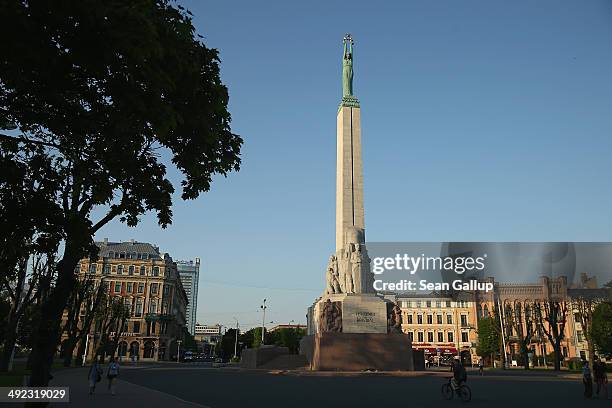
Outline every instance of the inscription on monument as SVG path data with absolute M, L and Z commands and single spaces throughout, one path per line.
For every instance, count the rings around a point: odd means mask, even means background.
M 372 312 L 363 312 L 357 311 L 359 312 L 355 312 L 356 320 L 358 322 L 374 322 L 375 316 L 376 318 L 376 313 Z

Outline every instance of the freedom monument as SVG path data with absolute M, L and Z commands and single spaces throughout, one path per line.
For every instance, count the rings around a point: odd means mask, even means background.
M 410 370 L 414 369 L 411 342 L 406 334 L 401 332 L 401 310 L 394 301 L 377 294 L 373 288 L 373 276 L 365 242 L 361 132 L 359 100 L 353 94 L 354 41 L 348 33 L 343 40 L 342 75 L 342 97 L 337 114 L 336 227 L 336 248 L 327 265 L 325 293 L 307 310 L 308 334 L 300 342 L 300 353 L 306 357 L 312 370 Z

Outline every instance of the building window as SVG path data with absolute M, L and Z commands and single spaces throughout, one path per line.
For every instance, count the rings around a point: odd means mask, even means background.
M 115 293 L 119 293 L 121 290 L 121 284 L 120 282 L 116 282 L 115 284 L 114 291 Z
M 417 341 L 419 342 L 423 342 L 424 338 L 423 332 L 418 332 L 417 335 Z
M 583 332 L 581 331 L 577 331 L 576 333 L 577 341 L 579 342 L 583 342 L 584 340 L 583 336 Z
M 411 331 L 407 333 L 408 335 L 408 337 L 411 342 L 414 341 L 414 333 Z
M 104 264 L 103 269 L 103 274 L 107 275 L 110 274 L 111 270 L 111 265 L 109 264 Z
M 421 308 L 421 301 L 416 301 L 416 306 L 417 308 Z
M 441 308 L 441 303 L 440 301 L 436 301 L 436 308 Z
M 128 298 L 124 298 L 124 305 L 126 309 L 127 310 L 131 312 L 131 300 Z M 123 330 L 126 331 L 128 330 Z
M 157 313 L 157 304 L 156 300 L 151 300 L 149 304 L 149 313 Z
M 142 254 L 142 258 L 143 260 L 147 260 L 149 257 L 147 253 L 143 253 L 145 254 Z
M 426 307 L 429 308 L 431 307 L 431 301 L 426 301 Z
M 450 343 L 454 342 L 454 337 L 453 332 L 448 332 L 447 335 L 447 341 Z
M 403 301 L 401 302 L 401 306 L 402 308 L 406 308 L 408 307 L 407 303 L 409 302 Z
M 409 324 L 413 324 L 413 316 L 412 314 L 408 314 L 407 317 L 407 323 Z
M 438 332 L 437 335 L 437 341 L 440 343 L 444 342 L 444 339 L 443 332 Z
M 142 315 L 142 310 L 143 306 L 141 298 L 136 301 L 135 316 L 136 317 L 141 317 Z
M 434 333 L 432 332 L 428 332 L 427 335 L 427 341 L 431 343 L 432 342 L 434 341 Z
M 144 283 L 139 283 L 138 288 L 138 293 L 144 293 Z
M 423 324 L 423 316 L 419 314 L 418 316 L 417 314 L 417 324 Z
M 124 252 L 121 252 L 119 256 L 120 259 L 125 259 L 125 257 L 126 257 Z
M 127 255 L 127 259 L 132 259 L 132 254 L 128 252 Z
M 438 314 L 437 317 L 437 324 L 442 324 L 443 322 L 443 318 L 441 314 Z
M 140 322 L 134 322 L 133 325 L 133 332 L 136 333 L 140 333 Z
M 447 314 L 447 324 L 453 324 L 453 318 L 451 314 Z
M 140 275 L 143 276 L 145 275 L 146 271 L 146 270 L 145 266 L 141 266 L 140 269 Z
M 89 269 L 89 273 L 94 274 L 96 273 L 97 268 L 97 264 L 93 263 L 91 265 L 90 263 Z
M 130 265 L 128 268 L 128 273 L 130 276 L 134 275 L 135 270 L 135 266 L 134 265 Z
M 427 314 L 427 324 L 433 324 L 433 317 L 430 313 L 428 316 Z
M 132 282 L 128 282 L 127 285 L 127 293 L 132 293 L 133 291 L 133 284 Z
M 159 276 L 160 272 L 160 270 L 159 266 L 154 266 L 153 269 L 153 276 Z
M 468 333 L 466 332 L 462 332 L 461 335 L 461 341 L 465 343 L 467 343 L 469 341 L 468 337 Z
M 154 320 L 151 325 L 151 333 L 154 334 L 155 334 L 156 330 L 156 323 Z
M 167 285 L 164 285 L 163 292 L 164 295 L 168 295 L 169 294 L 169 290 L 171 288 Z
M 123 267 L 124 269 L 123 265 L 118 265 L 116 271 L 118 275 L 122 275 L 123 273 Z
M 158 283 L 152 283 L 151 286 L 151 294 L 158 294 Z
M 449 308 L 451 307 L 451 301 L 446 301 L 446 307 Z
M 142 254 L 141 253 L 137 253 L 137 259 L 140 260 L 142 259 Z
M 461 320 L 461 326 L 464 327 L 468 326 L 467 317 L 467 315 L 462 315 L 460 316 Z

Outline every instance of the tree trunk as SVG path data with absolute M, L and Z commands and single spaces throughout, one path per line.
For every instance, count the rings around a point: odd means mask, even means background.
M 588 338 L 587 339 L 588 357 L 589 365 L 589 369 L 591 373 L 591 378 L 594 378 L 593 373 L 594 356 L 595 354 L 593 343 L 590 337 Z
M 15 345 L 17 336 L 16 329 L 16 322 L 14 321 L 9 323 L 6 328 L 6 334 L 4 339 L 4 343 L 0 357 L 0 372 L 4 372 L 8 371 L 9 362 Z
M 560 363 L 561 359 L 561 345 L 559 340 L 556 340 L 554 344 L 554 355 L 555 353 L 554 370 L 556 371 L 560 371 L 561 369 Z
M 40 323 L 36 330 L 32 350 L 32 369 L 29 386 L 45 387 L 49 384 L 51 363 L 61 336 L 60 324 L 63 312 L 74 286 L 75 281 L 74 270 L 80 258 L 76 245 L 67 240 L 64 256 L 57 266 L 58 273 L 56 285 L 49 293 L 48 298 L 42 303 Z
M 523 356 L 524 364 L 524 368 L 525 370 L 529 370 L 529 358 L 528 353 L 529 355 L 529 350 L 526 344 L 523 343 L 521 346 L 521 352 Z
M 65 353 L 64 358 L 64 367 L 70 367 L 72 364 L 74 350 L 76 346 L 76 342 L 72 339 L 68 339 L 65 344 L 66 344 L 66 346 L 64 352 Z

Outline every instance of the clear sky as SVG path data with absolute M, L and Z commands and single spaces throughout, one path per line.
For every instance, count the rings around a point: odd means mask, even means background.
M 180 2 L 194 13 L 194 23 L 206 45 L 220 50 L 222 77 L 229 89 L 233 129 L 245 139 L 242 170 L 226 178 L 217 178 L 210 193 L 193 202 L 174 201 L 174 224 L 165 230 L 158 229 L 154 216 L 146 216 L 137 228 L 129 228 L 115 221 L 96 236 L 116 241 L 134 239 L 157 244 L 176 259 L 202 258 L 197 321 L 232 325 L 235 316 L 243 328 L 262 323 L 259 307 L 264 297 L 268 299 L 267 323 L 305 322 L 305 310 L 323 290 L 325 264 L 334 250 L 336 113 L 341 93 L 341 39 L 349 31 L 355 39 L 354 90 L 361 103 L 367 240 L 372 241 L 612 241 L 612 3 L 606 0 L 578 1 L 552 0 L 411 1 L 383 2 L 361 1 L 193 1 Z

